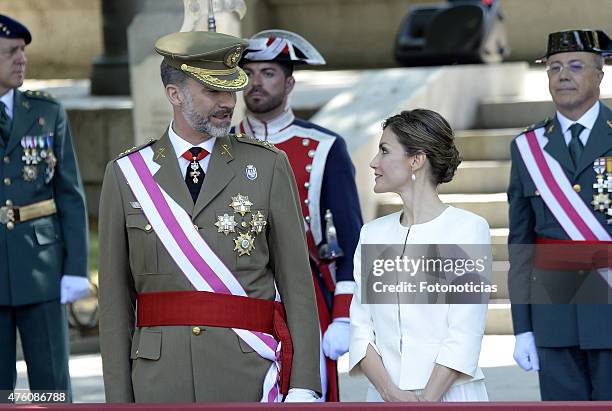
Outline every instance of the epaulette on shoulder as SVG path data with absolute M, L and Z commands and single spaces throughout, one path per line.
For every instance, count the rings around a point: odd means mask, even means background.
M 552 120 L 551 118 L 546 118 L 546 119 L 539 122 L 537 122 L 529 126 L 522 130 L 521 134 L 524 133 L 544 127 L 546 128 Z
M 264 140 L 260 140 L 256 138 L 246 134 L 240 133 L 233 135 L 237 141 L 242 143 L 246 143 L 264 147 L 274 152 L 278 152 L 278 148 L 276 148 L 273 144 L 269 142 Z
M 58 104 L 60 103 L 49 93 L 45 91 L 37 91 L 27 90 L 23 93 L 29 98 L 38 99 L 51 102 Z
M 152 139 L 151 139 L 146 142 L 138 146 L 135 146 L 131 148 L 126 150 L 118 155 L 115 159 L 116 160 L 117 160 L 129 154 L 139 150 L 148 146 L 152 144 L 158 140 Z

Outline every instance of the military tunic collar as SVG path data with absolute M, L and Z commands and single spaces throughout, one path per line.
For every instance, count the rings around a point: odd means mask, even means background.
M 272 143 L 278 143 L 275 140 L 276 135 L 291 125 L 295 119 L 295 115 L 291 109 L 288 109 L 277 117 L 267 122 L 261 121 L 249 115 L 245 118 L 244 123 L 247 126 L 245 131 L 258 139 L 269 141 Z
M 585 147 L 590 134 L 590 133 L 594 126 L 600 111 L 600 103 L 598 100 L 594 105 L 577 120 L 575 121 L 568 118 L 558 111 L 556 113 L 562 133 L 563 133 L 566 145 L 570 143 L 571 135 L 568 130 L 574 123 L 578 123 L 585 127 L 586 130 L 580 135 L 580 139 Z

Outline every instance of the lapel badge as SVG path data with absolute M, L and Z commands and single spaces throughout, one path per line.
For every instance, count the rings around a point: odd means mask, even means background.
M 36 167 L 32 165 L 25 165 L 22 170 L 22 174 L 24 181 L 30 182 L 35 181 L 38 175 L 38 172 Z
M 22 105 L 24 108 L 29 110 L 30 106 L 29 102 L 25 101 L 24 102 L 23 100 Z
M 160 159 L 161 158 L 165 158 L 165 154 L 164 153 L 166 149 L 166 147 L 160 147 L 157 151 L 155 155 L 155 156 L 154 160 L 156 161 Z
M 230 205 L 234 210 L 235 213 L 240 213 L 243 217 L 246 213 L 251 211 L 251 206 L 254 204 L 249 200 L 248 196 L 244 196 L 239 193 L 234 197 L 232 197 L 232 201 Z
M 250 255 L 250 253 L 254 248 L 254 238 L 248 233 L 240 233 L 238 237 L 234 240 L 235 246 L 234 251 L 238 251 L 239 257 L 245 255 Z
M 252 218 L 250 222 L 251 227 L 251 231 L 257 235 L 258 234 L 262 233 L 265 228 L 267 224 L 267 222 L 264 215 L 261 211 L 257 211 L 256 213 L 252 214 Z
M 230 216 L 226 213 L 222 216 L 217 216 L 217 222 L 213 225 L 217 226 L 219 233 L 223 232 L 226 236 L 231 232 L 235 232 L 235 227 L 237 224 L 235 221 L 234 216 Z
M 225 144 L 223 144 L 221 154 L 222 156 L 226 154 L 227 153 L 231 158 L 231 152 L 229 151 L 229 147 Z
M 612 120 L 607 120 L 607 124 L 611 129 L 612 127 Z
M 251 164 L 250 164 L 248 165 L 247 165 L 245 170 L 246 176 L 248 179 L 252 181 L 256 179 L 257 177 L 257 170 L 255 166 Z
M 554 128 L 554 124 L 555 123 L 551 124 L 547 131 L 547 134 L 551 134 L 553 132 Z

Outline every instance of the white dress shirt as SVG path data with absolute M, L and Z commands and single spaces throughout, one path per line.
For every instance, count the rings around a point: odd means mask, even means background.
M 426 223 L 412 225 L 408 234 L 408 228 L 400 224 L 400 212 L 381 217 L 363 226 L 354 259 L 355 290 L 350 309 L 351 330 L 349 356 L 349 372 L 353 375 L 361 373 L 360 367 L 354 368 L 365 356 L 369 344 L 381 356 L 384 366 L 393 382 L 402 390 L 420 390 L 426 386 L 435 364 L 439 364 L 463 373 L 453 384 L 454 386 L 485 379 L 478 365 L 481 343 L 484 332 L 488 305 L 482 304 L 361 304 L 361 244 L 413 244 L 490 244 L 489 224 L 480 216 L 455 207 L 448 207 L 441 215 Z M 368 399 L 380 398 L 370 383 Z
M 573 124 L 578 123 L 585 127 L 579 136 L 579 138 L 584 146 L 586 146 L 588 139 L 598 117 L 600 110 L 600 102 L 598 101 L 576 121 L 574 121 L 564 116 L 564 115 L 557 111 L 557 117 L 567 146 L 570 144 L 571 138 L 571 132 L 569 129 Z
M 9 91 L 0 97 L 0 101 L 1 101 L 5 104 L 6 108 L 6 112 L 9 118 L 13 119 L 13 115 L 14 93 L 14 89 L 10 89 Z
M 178 135 L 173 129 L 173 124 L 171 121 L 168 131 L 169 138 L 174 149 L 178 160 L 179 166 L 183 176 L 185 176 L 189 165 L 192 162 L 182 157 L 183 154 L 194 146 Z M 215 136 L 195 146 L 205 149 L 208 153 L 212 153 L 216 138 Z M 201 169 L 206 173 L 211 156 L 209 154 L 199 161 Z

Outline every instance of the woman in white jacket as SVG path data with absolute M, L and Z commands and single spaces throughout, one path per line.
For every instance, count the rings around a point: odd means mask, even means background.
M 361 244 L 398 244 L 405 247 L 410 244 L 490 244 L 489 226 L 484 219 L 470 212 L 443 204 L 437 194 L 437 185 L 451 180 L 461 160 L 454 143 L 453 131 L 444 118 L 430 110 L 419 109 L 403 112 L 384 121 L 378 153 L 370 164 L 375 174 L 375 193 L 392 192 L 399 194 L 403 202 L 403 210 L 374 220 L 363 227 L 354 260 L 356 288 L 350 310 L 351 329 L 349 359 L 349 369 L 352 376 L 363 371 L 370 382 L 367 401 L 488 401 L 487 394 L 478 361 L 488 304 L 362 304 Z

